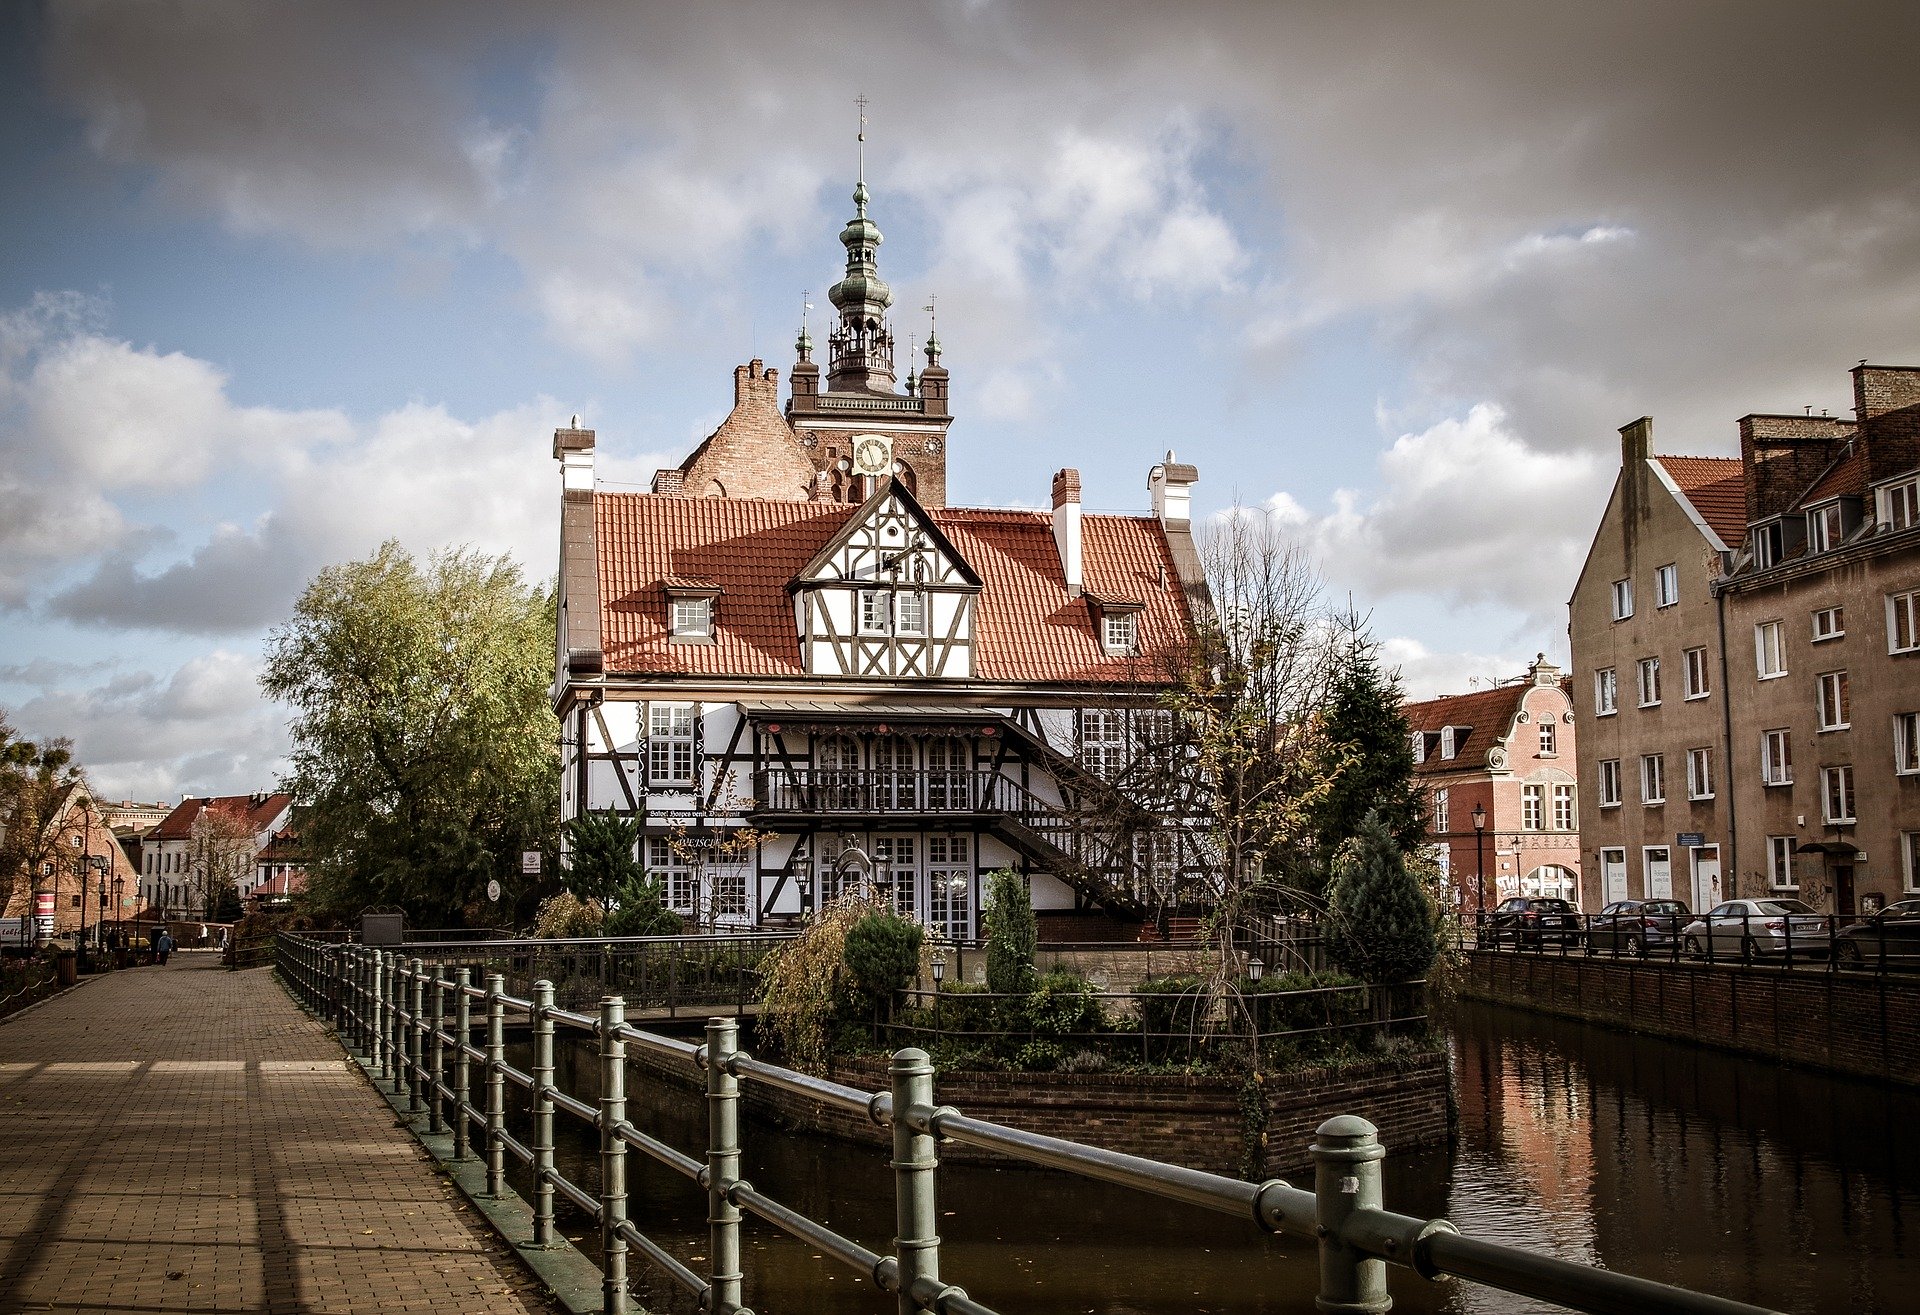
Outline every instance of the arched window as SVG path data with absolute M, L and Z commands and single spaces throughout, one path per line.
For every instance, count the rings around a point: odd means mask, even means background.
M 830 735 L 821 738 L 816 745 L 816 774 L 817 806 L 824 810 L 848 811 L 862 806 L 863 798 L 858 744 L 851 736 Z
M 936 736 L 928 739 L 925 746 L 926 762 L 926 807 L 931 810 L 959 811 L 972 807 L 971 753 L 966 739 L 955 736 Z

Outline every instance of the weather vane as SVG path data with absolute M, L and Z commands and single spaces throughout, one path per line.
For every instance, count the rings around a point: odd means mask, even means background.
M 864 182 L 864 149 L 866 117 L 866 108 L 870 102 L 863 92 L 854 97 L 859 113 L 859 129 L 857 137 L 858 163 L 858 180 Z
M 937 322 L 936 309 L 937 295 L 929 294 L 928 302 L 923 308 L 930 318 L 930 332 L 937 331 Z
M 810 300 L 810 289 L 803 289 L 802 299 L 803 303 L 803 328 L 807 326 L 809 313 L 814 307 Z

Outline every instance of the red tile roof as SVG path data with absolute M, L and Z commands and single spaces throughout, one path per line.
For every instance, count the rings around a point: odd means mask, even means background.
M 183 840 L 191 837 L 193 824 L 203 809 L 245 819 L 256 833 L 267 829 L 291 803 L 291 795 L 277 792 L 263 795 L 187 798 L 174 808 L 143 840 Z
M 1863 496 L 1867 489 L 1867 462 L 1861 454 L 1851 451 L 1819 479 L 1797 505 L 1808 506 L 1844 495 Z
M 1729 548 L 1742 541 L 1746 534 L 1746 506 L 1742 462 L 1737 458 L 1675 456 L 1655 456 L 1659 463 L 1705 522 Z
M 1437 735 L 1444 726 L 1473 728 L 1464 736 L 1456 734 L 1455 757 L 1448 759 L 1441 758 L 1437 745 L 1430 744 L 1426 759 L 1415 766 L 1416 774 L 1457 770 L 1474 764 L 1467 761 L 1470 753 L 1474 763 L 1485 765 L 1485 751 L 1509 729 L 1525 695 L 1533 686 L 1527 680 L 1488 689 L 1405 704 L 1404 710 L 1410 729 Z
M 789 584 L 858 508 L 842 504 L 599 492 L 595 498 L 606 670 L 610 672 L 709 675 L 804 675 Z M 1164 533 L 1152 516 L 1083 516 L 1084 587 L 1099 596 L 1144 601 L 1138 627 L 1143 660 L 1105 656 L 1091 603 L 1068 597 L 1047 512 L 947 507 L 926 513 L 983 581 L 975 616 L 974 678 L 1001 681 L 1118 682 L 1140 680 L 1143 661 L 1159 672 L 1163 654 L 1191 634 L 1191 618 Z M 668 632 L 665 583 L 671 577 L 709 579 L 720 585 L 713 643 L 672 643 Z

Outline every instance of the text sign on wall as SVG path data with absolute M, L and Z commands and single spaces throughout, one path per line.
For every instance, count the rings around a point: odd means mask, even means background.
M 1675 847 L 1680 848 L 1698 848 L 1705 846 L 1705 838 L 1704 833 L 1692 832 L 1682 832 L 1676 834 Z

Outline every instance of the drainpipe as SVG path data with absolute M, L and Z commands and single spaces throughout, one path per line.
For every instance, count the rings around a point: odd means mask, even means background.
M 1731 694 L 1727 653 L 1725 603 L 1725 590 L 1715 583 L 1712 591 L 1716 606 L 1723 721 L 1723 778 L 1726 790 L 1727 856 L 1723 866 L 1726 899 L 1738 898 L 1737 877 L 1739 870 L 1735 765 L 1736 757 L 1732 747 Z

